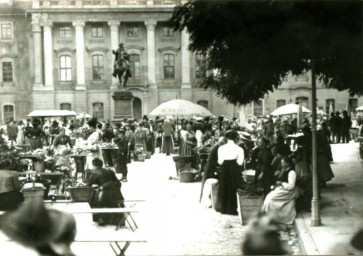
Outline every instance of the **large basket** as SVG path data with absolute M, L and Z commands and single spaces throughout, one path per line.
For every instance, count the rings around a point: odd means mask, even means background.
M 179 181 L 182 183 L 187 183 L 194 182 L 196 181 L 196 177 L 197 173 L 183 172 L 182 171 L 179 175 Z
M 256 212 L 260 211 L 264 201 L 263 195 L 259 195 L 249 194 L 242 190 L 238 190 L 237 192 L 238 212 L 240 220 L 242 225 L 246 225 L 251 217 L 253 217 L 256 213 Z
M 73 201 L 76 202 L 90 202 L 92 199 L 94 191 L 94 188 L 84 187 L 75 187 L 71 188 L 68 188 L 68 190 Z

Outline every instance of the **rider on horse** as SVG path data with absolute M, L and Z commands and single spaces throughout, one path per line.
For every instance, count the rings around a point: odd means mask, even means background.
M 115 55 L 114 70 L 112 75 L 115 77 L 117 76 L 117 70 L 121 68 L 123 68 L 125 69 L 127 73 L 125 74 L 129 77 L 131 77 L 130 65 L 129 60 L 129 55 L 125 49 L 123 43 L 120 43 L 118 48 L 117 51 L 112 51 Z

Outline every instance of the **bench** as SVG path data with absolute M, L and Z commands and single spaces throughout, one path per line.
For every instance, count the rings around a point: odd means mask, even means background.
M 108 227 L 91 227 L 91 229 L 84 230 L 84 232 L 77 233 L 76 237 L 74 242 L 91 243 L 108 243 L 116 256 L 124 256 L 131 243 L 142 243 L 147 242 L 147 239 L 142 235 L 136 232 L 132 232 L 125 230 L 121 232 L 117 232 L 115 233 L 109 230 Z
M 136 209 L 135 208 L 137 203 L 146 201 L 144 200 L 123 200 L 118 202 L 118 204 L 120 208 L 97 208 L 77 210 L 71 210 L 64 208 L 60 210 L 62 210 L 73 214 L 92 213 L 124 213 L 123 217 L 120 221 L 118 225 L 116 225 L 116 231 L 120 228 L 122 223 L 125 221 L 128 225 L 132 231 L 134 231 L 138 229 L 137 223 L 136 222 L 131 213 L 135 213 L 140 211 Z M 73 204 L 71 205 L 80 204 L 86 204 L 84 203 L 80 203 L 74 202 L 71 200 L 59 200 L 55 201 L 49 200 L 44 200 L 44 204 L 45 203 L 49 205 L 60 204 Z M 131 203 L 128 207 L 122 208 L 121 209 L 122 203 L 127 204 Z

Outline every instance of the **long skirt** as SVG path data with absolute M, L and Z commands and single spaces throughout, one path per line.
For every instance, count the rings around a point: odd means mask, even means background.
M 30 141 L 30 148 L 31 150 L 35 150 L 41 148 L 43 148 L 43 144 L 41 138 L 39 137 L 37 138 L 31 138 Z
M 299 195 L 297 187 L 291 190 L 288 190 L 282 187 L 279 187 L 269 193 L 266 197 L 262 207 L 262 211 L 269 213 L 271 213 L 275 216 L 277 221 L 284 224 L 293 224 L 296 216 L 295 204 L 295 200 Z
M 331 168 L 329 160 L 329 155 L 328 155 L 322 154 L 324 155 L 319 155 L 317 159 L 317 165 L 319 180 L 322 182 L 326 182 L 330 180 L 334 177 L 334 175 Z
M 223 214 L 238 215 L 237 206 L 237 189 L 241 187 L 242 183 L 241 167 L 237 164 L 236 160 L 225 160 L 221 166 L 221 171 L 219 181 L 219 186 L 217 200 L 217 207 L 219 212 Z
M 116 182 L 110 189 L 99 191 L 94 195 L 93 199 L 90 203 L 91 208 L 115 208 L 124 207 L 123 201 L 124 199 L 121 193 L 121 186 Z M 123 225 L 126 223 L 120 223 L 124 215 L 123 213 L 98 213 L 93 215 L 93 221 L 96 222 L 102 219 L 102 223 L 106 225 L 116 225 L 118 224 Z
M 162 145 L 162 152 L 168 154 L 166 155 L 170 155 L 173 151 L 173 143 L 172 136 L 163 136 Z

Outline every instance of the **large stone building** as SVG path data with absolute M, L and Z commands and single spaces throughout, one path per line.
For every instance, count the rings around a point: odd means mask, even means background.
M 194 55 L 187 49 L 189 37 L 185 31 L 175 33 L 165 23 L 171 16 L 174 6 L 182 0 L 1 0 L 0 8 L 0 123 L 13 119 L 18 120 L 24 118 L 31 110 L 48 109 L 69 109 L 78 112 L 85 112 L 103 119 L 113 119 L 115 115 L 115 105 L 112 96 L 117 89 L 117 82 L 112 76 L 114 58 L 112 50 L 117 48 L 122 41 L 131 57 L 131 66 L 133 77 L 129 80 L 128 89 L 135 97 L 133 102 L 135 118 L 139 118 L 163 102 L 178 98 L 185 99 L 203 105 L 216 115 L 238 116 L 238 108 L 228 104 L 211 92 L 198 88 L 197 83 L 199 78 L 206 76 L 205 63 L 202 58 Z M 284 103 L 295 102 L 298 97 L 308 97 L 308 104 L 311 104 L 309 88 L 302 86 L 291 78 L 281 89 L 266 97 L 260 105 L 256 104 L 250 109 L 252 114 L 265 114 Z M 327 100 L 334 100 L 337 109 L 343 109 L 350 99 L 347 94 L 319 88 L 319 106 L 326 107 Z M 352 105 L 358 104 L 353 100 Z

